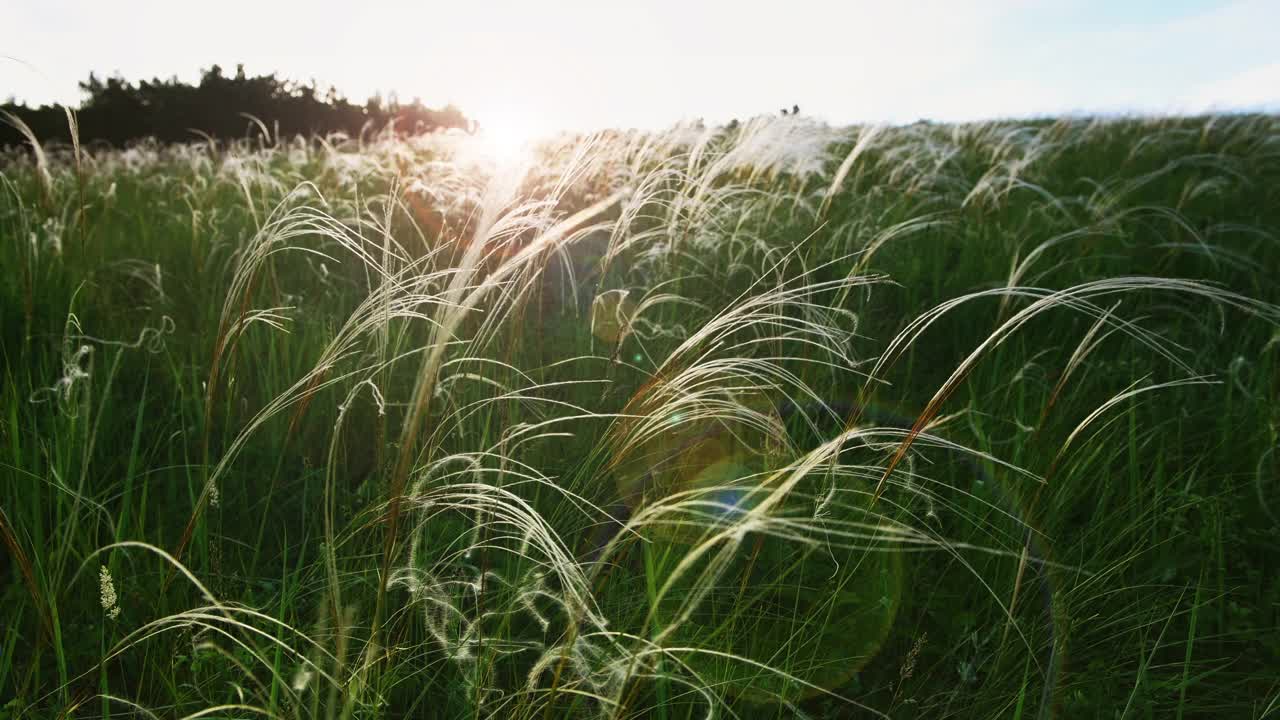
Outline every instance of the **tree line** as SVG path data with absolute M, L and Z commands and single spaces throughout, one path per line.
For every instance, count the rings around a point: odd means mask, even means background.
M 363 104 L 353 104 L 331 87 L 323 92 L 316 86 L 278 78 L 275 74 L 249 76 L 239 64 L 234 75 L 226 76 L 220 66 L 214 65 L 203 72 L 195 86 L 174 79 L 130 82 L 118 76 L 103 79 L 93 74 L 79 86 L 86 96 L 76 113 L 80 141 L 84 144 L 106 144 L 119 147 L 150 136 L 165 143 L 197 140 L 206 135 L 217 140 L 232 140 L 268 130 L 273 138 L 320 135 L 341 132 L 354 137 L 364 131 L 389 128 L 402 135 L 452 128 L 474 131 L 477 125 L 452 104 L 440 109 L 427 108 L 417 99 L 403 104 L 392 94 L 387 100 L 377 95 Z M 69 140 L 67 115 L 62 106 L 29 107 L 11 100 L 0 107 L 22 119 L 40 140 Z M 26 143 L 24 136 L 7 122 L 0 122 L 0 147 Z

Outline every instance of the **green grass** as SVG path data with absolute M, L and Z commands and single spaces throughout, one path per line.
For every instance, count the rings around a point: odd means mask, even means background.
M 0 717 L 928 717 L 1266 717 L 1280 709 L 1280 575 L 1275 494 L 1280 400 L 1280 120 L 1267 115 L 834 129 L 797 118 L 755 120 L 738 128 L 566 137 L 520 159 L 493 159 L 470 137 L 347 139 L 91 150 L 44 141 L 39 163 L 17 148 L 0 157 L 0 573 Z

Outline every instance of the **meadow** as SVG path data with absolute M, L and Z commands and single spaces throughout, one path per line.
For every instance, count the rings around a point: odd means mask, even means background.
M 1280 117 L 1089 118 L 840 128 L 793 116 L 716 126 L 562 136 L 517 151 L 468 135 L 275 138 L 265 124 L 240 141 L 104 148 L 37 136 L 0 156 L 0 573 L 0 717 L 531 718 L 1260 718 L 1280 715 L 1280 456 Z

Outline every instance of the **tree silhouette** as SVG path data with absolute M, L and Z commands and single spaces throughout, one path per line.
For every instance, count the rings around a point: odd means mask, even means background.
M 392 95 L 388 103 L 377 94 L 362 105 L 352 104 L 332 86 L 321 93 L 315 82 L 302 84 L 278 78 L 275 74 L 249 76 L 241 63 L 230 78 L 216 64 L 204 71 L 197 85 L 189 85 L 176 78 L 144 80 L 134 84 L 116 75 L 104 79 L 92 73 L 79 86 L 86 96 L 77 112 L 81 143 L 105 143 L 118 147 L 150 136 L 162 142 L 189 141 L 202 133 L 220 141 L 241 138 L 254 134 L 258 119 L 276 138 L 319 135 L 342 132 L 355 137 L 368 127 L 379 129 L 391 127 L 402 136 L 448 128 L 472 130 L 476 127 L 456 106 L 448 105 L 438 110 L 425 107 L 418 99 L 403 105 Z M 34 108 L 11 101 L 1 106 L 27 123 L 39 139 L 68 139 L 67 119 L 62 107 L 48 105 Z M 24 137 L 6 124 L 0 124 L 0 146 L 24 144 Z

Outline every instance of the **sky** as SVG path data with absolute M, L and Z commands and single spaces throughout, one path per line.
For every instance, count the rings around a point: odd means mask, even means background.
M 408 2 L 314 0 L 304 4 L 255 0 L 189 3 L 182 0 L 6 0 L 0 31 L 0 99 L 77 104 L 82 97 L 77 85 L 92 71 L 134 80 L 176 76 L 190 82 L 215 62 L 230 74 L 239 62 L 252 74 L 277 72 L 283 77 L 333 86 L 358 103 L 380 90 L 437 107 L 451 102 L 486 126 L 527 132 L 608 127 L 663 127 L 685 118 L 722 122 L 798 105 L 804 113 L 835 124 L 988 119 L 1070 113 L 1168 113 L 1280 108 L 1280 0 L 1031 0 L 858 2 L 854 0 L 648 0 L 626 4 L 609 0 Z

